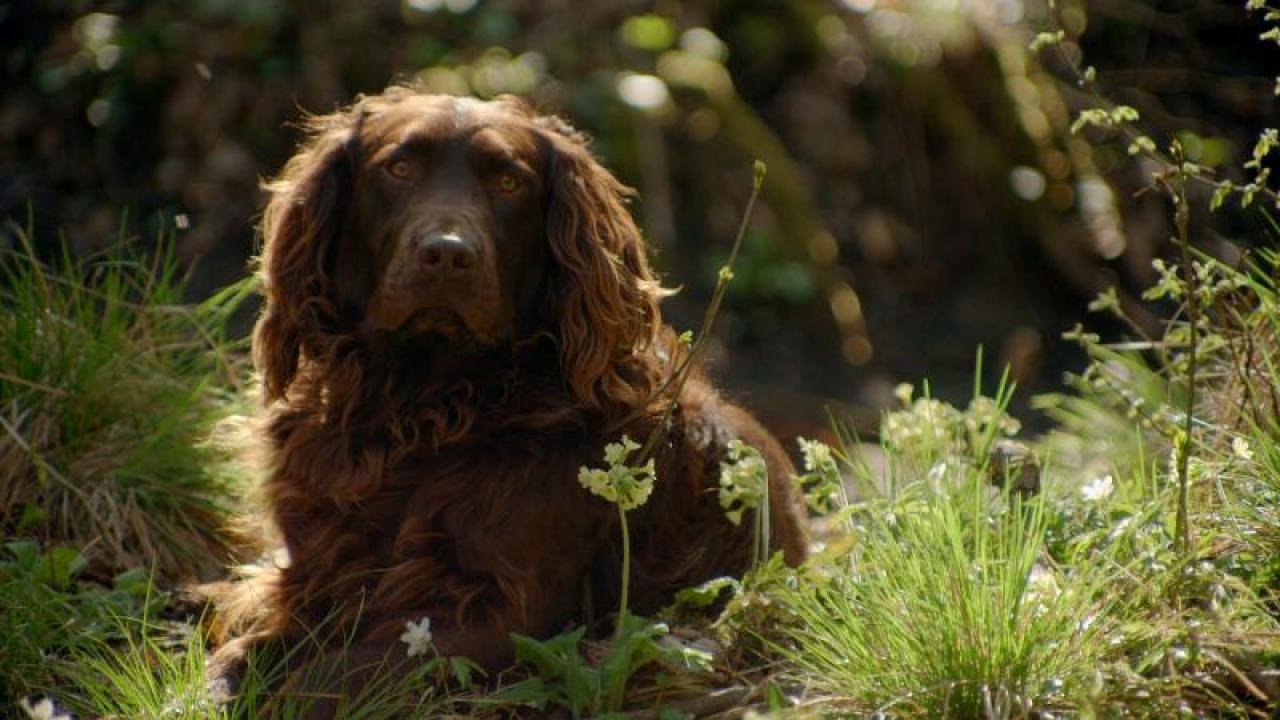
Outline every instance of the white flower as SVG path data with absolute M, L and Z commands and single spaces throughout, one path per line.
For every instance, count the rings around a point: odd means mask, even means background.
M 427 653 L 432 647 L 432 634 L 430 630 L 430 617 L 424 617 L 418 622 L 406 621 L 406 631 L 400 636 L 400 640 L 408 645 L 407 655 L 411 657 Z
M 1243 437 L 1235 437 L 1232 441 L 1232 451 L 1237 458 L 1246 462 L 1254 460 L 1254 454 L 1247 440 Z
M 1105 475 L 1094 480 L 1087 484 L 1081 489 L 1081 493 L 1084 500 L 1088 502 L 1099 502 L 1111 496 L 1114 491 L 1114 482 L 1111 475 Z
M 49 698 L 44 698 L 33 704 L 29 698 L 24 698 L 20 701 L 20 705 L 28 717 L 34 720 L 70 720 L 70 715 L 65 713 L 58 713 L 53 701 Z
M 1061 592 L 1054 573 L 1038 563 L 1033 565 L 1028 575 L 1025 596 L 1028 602 L 1056 599 Z

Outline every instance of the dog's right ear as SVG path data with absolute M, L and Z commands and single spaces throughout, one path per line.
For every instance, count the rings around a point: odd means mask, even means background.
M 262 219 L 262 250 L 258 263 L 266 302 L 253 334 L 253 358 L 263 380 L 264 401 L 269 402 L 284 397 L 306 355 L 316 353 L 337 324 L 341 308 L 334 267 L 351 200 L 358 159 L 364 111 L 359 106 L 330 115 L 314 118 L 308 124 L 312 136 L 288 162 L 279 177 L 264 186 L 271 196 Z

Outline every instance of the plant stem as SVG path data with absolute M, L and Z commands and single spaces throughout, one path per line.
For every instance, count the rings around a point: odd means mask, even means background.
M 1176 546 L 1180 555 L 1186 556 L 1191 544 L 1191 531 L 1189 519 L 1189 461 L 1194 448 L 1193 435 L 1198 357 L 1199 308 L 1198 301 L 1198 280 L 1193 264 L 1189 243 L 1189 211 L 1185 188 L 1185 177 L 1179 174 L 1174 196 L 1175 204 L 1175 221 L 1177 229 L 1183 270 L 1187 285 L 1187 311 L 1189 327 L 1187 390 L 1184 425 L 1179 456 L 1179 484 L 1175 534 Z
M 619 608 L 615 629 L 612 652 L 617 652 L 622 643 L 628 617 L 630 562 L 630 546 L 629 531 L 626 513 L 621 504 L 618 504 L 622 542 L 621 588 Z M 613 684 L 608 693 L 606 700 L 606 710 L 611 713 L 620 711 L 623 704 L 626 682 L 624 680 Z
M 629 529 L 625 511 L 619 503 L 618 508 L 620 521 L 622 544 L 621 588 L 619 609 L 614 638 L 615 644 L 621 641 L 628 612 L 630 563 L 630 552 Z

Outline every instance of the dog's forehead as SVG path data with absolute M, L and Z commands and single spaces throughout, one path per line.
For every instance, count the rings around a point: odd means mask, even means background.
M 466 142 L 483 144 L 508 152 L 520 154 L 535 152 L 537 148 L 537 132 L 531 117 L 520 106 L 504 101 L 487 101 L 464 97 L 428 95 L 417 95 L 371 110 L 366 121 L 366 137 L 382 145 L 401 145 L 417 141 L 436 142 Z

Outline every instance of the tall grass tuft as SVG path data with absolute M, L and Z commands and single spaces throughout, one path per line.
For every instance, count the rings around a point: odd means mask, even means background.
M 782 590 L 784 604 L 798 619 L 782 652 L 805 680 L 830 697 L 848 699 L 863 711 L 890 717 L 1024 717 L 1056 707 L 1091 684 L 1105 651 L 1112 624 L 1105 588 L 1110 570 L 1105 564 L 1067 576 L 1047 558 L 1045 540 L 1049 522 L 1043 503 L 993 495 L 989 486 L 974 472 L 958 487 L 943 491 L 915 484 L 899 502 L 859 514 L 848 569 L 812 583 L 800 583 Z
M 152 567 L 159 579 L 211 573 L 223 566 L 230 543 L 222 528 L 237 481 L 223 451 L 205 443 L 214 425 L 235 404 L 238 370 L 225 330 L 230 315 L 254 289 L 249 281 L 240 282 L 196 305 L 182 304 L 183 280 L 171 250 L 161 249 L 150 262 L 128 259 L 121 250 L 78 261 L 65 252 L 48 266 L 37 259 L 24 233 L 17 232 L 21 248 L 0 255 L 0 529 L 84 549 L 104 574 L 132 567 Z

